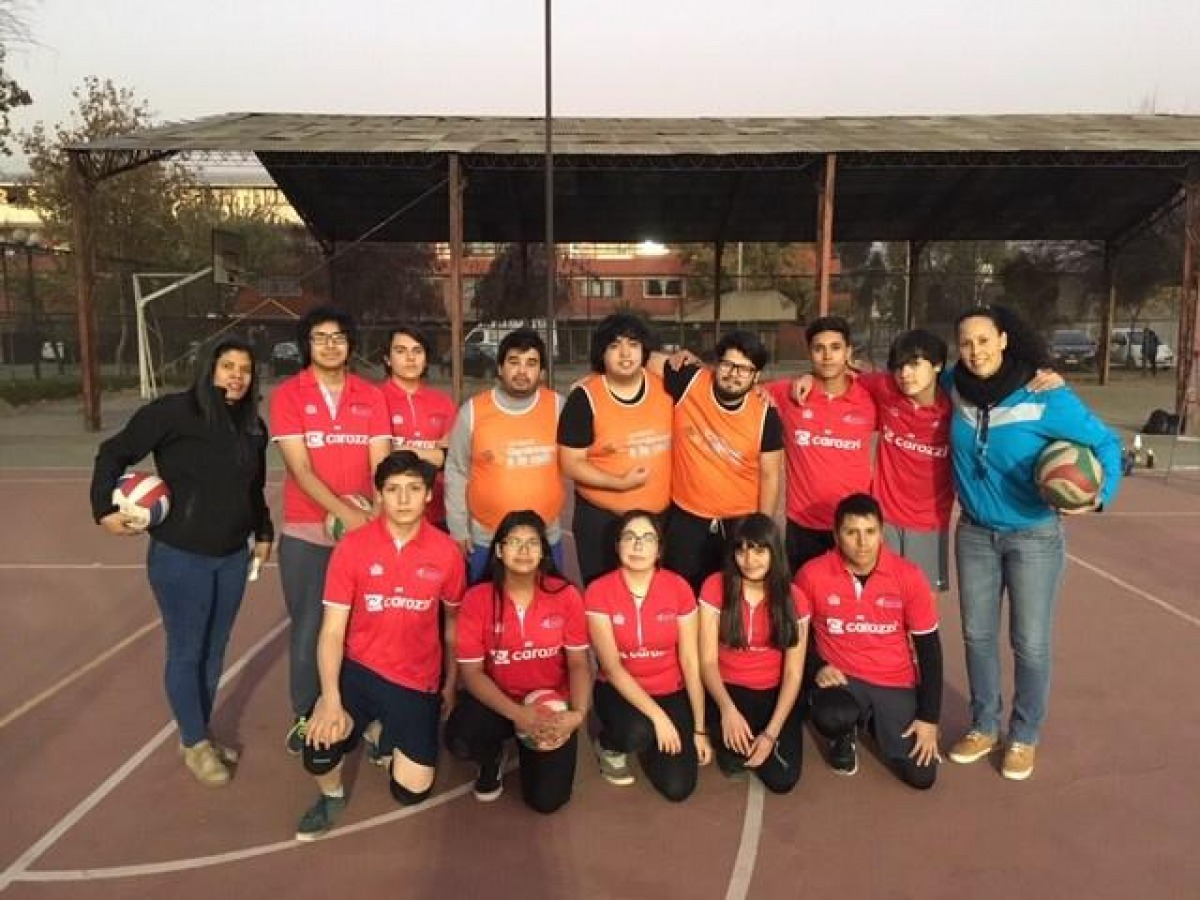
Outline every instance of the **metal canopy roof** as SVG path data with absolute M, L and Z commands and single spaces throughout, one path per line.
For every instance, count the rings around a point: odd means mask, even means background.
M 635 119 L 559 118 L 554 121 L 556 239 L 563 241 L 812 241 L 816 237 L 817 189 L 826 153 L 838 153 L 834 229 L 835 240 L 1115 239 L 1176 198 L 1188 164 L 1200 164 L 1200 116 L 1020 115 L 1016 116 L 724 119 Z M 468 241 L 539 241 L 543 231 L 542 119 L 534 118 L 424 117 L 274 114 L 228 114 L 80 145 L 99 176 L 167 155 L 255 154 L 319 238 L 328 241 L 370 240 L 431 241 L 448 239 L 449 229 L 445 182 L 449 154 L 459 154 L 466 179 L 464 232 Z

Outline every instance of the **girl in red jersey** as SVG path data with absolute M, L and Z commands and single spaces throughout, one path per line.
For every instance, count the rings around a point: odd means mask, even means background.
M 795 787 L 801 774 L 802 756 L 801 714 L 796 706 L 802 679 L 809 616 L 789 581 L 786 558 L 776 526 L 769 516 L 757 513 L 744 518 L 734 530 L 726 549 L 723 571 L 709 576 L 700 592 L 700 651 L 701 673 L 710 697 L 706 721 L 712 733 L 721 737 L 715 748 L 718 765 L 728 776 L 750 768 L 772 793 L 785 793 Z
M 592 689 L 587 633 L 582 597 L 556 570 L 542 517 L 532 510 L 510 511 L 499 523 L 489 551 L 490 578 L 472 588 L 465 594 L 457 624 L 457 657 L 463 689 L 447 723 L 444 740 L 452 755 L 480 764 L 474 790 L 477 800 L 489 803 L 503 792 L 504 742 L 518 733 L 530 737 L 518 743 L 522 795 L 527 805 L 538 812 L 553 813 L 569 800 L 574 779 L 578 728 L 586 719 Z M 551 689 L 569 698 L 569 709 L 555 713 L 523 701 L 532 691 Z
M 705 727 L 704 691 L 699 671 L 696 601 L 690 586 L 680 575 L 658 568 L 661 529 L 656 518 L 644 510 L 631 510 L 616 520 L 618 569 L 591 582 L 584 597 L 589 631 L 601 672 L 593 694 L 601 729 L 596 743 L 602 774 L 611 784 L 633 784 L 626 754 L 636 751 L 650 783 L 667 799 L 678 802 L 690 796 L 696 785 L 698 765 L 710 762 L 711 750 Z

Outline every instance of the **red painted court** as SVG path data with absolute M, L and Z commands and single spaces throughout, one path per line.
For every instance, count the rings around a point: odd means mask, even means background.
M 469 795 L 473 771 L 443 759 L 433 803 L 403 812 L 392 802 L 381 771 L 361 765 L 350 776 L 351 803 L 343 827 L 315 845 L 292 841 L 296 819 L 315 794 L 311 780 L 281 746 L 287 724 L 285 619 L 275 568 L 250 587 L 227 659 L 229 672 L 217 715 L 217 732 L 244 752 L 236 777 L 227 789 L 202 788 L 183 769 L 161 686 L 162 639 L 141 562 L 145 542 L 109 538 L 90 522 L 84 470 L 0 471 L 0 504 L 19 513 L 0 552 L 0 581 L 7 626 L 0 634 L 0 794 L 5 826 L 0 835 L 0 893 L 12 898 L 279 897 L 770 898 L 1173 898 L 1200 898 L 1200 589 L 1200 485 L 1142 475 L 1126 480 L 1116 511 L 1070 522 L 1067 579 L 1056 642 L 1056 681 L 1036 774 L 1028 783 L 1008 783 L 987 762 L 965 767 L 945 763 L 934 791 L 922 795 L 903 786 L 867 754 L 853 779 L 835 777 L 806 736 L 804 776 L 790 797 L 766 796 L 755 781 L 729 782 L 710 766 L 690 802 L 672 807 L 644 783 L 617 789 L 602 781 L 590 756 L 581 752 L 575 797 L 563 812 L 544 818 L 523 808 L 513 782 L 500 802 L 482 806 Z M 965 678 L 953 592 L 942 603 L 948 681 L 942 723 L 947 744 L 965 727 Z

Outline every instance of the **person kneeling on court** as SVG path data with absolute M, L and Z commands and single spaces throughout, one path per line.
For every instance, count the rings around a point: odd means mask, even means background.
M 391 754 L 390 789 L 400 805 L 419 804 L 429 796 L 434 782 L 439 712 L 443 699 L 453 701 L 455 682 L 452 664 L 443 685 L 443 660 L 451 660 L 457 607 L 465 589 L 466 575 L 462 553 L 452 539 L 424 520 L 437 470 L 410 450 L 392 453 L 380 463 L 373 477 L 382 514 L 369 524 L 346 535 L 334 549 L 325 582 L 324 609 L 317 651 L 321 692 L 308 719 L 303 758 L 304 768 L 315 776 L 322 795 L 302 816 L 295 836 L 299 840 L 312 840 L 327 834 L 346 805 L 341 773 L 343 756 L 356 746 L 365 727 L 375 719 L 382 723 L 380 749 Z
M 666 799 L 680 803 L 692 794 L 696 785 L 699 765 L 710 762 L 711 750 L 705 727 L 705 698 L 699 670 L 696 599 L 685 578 L 658 566 L 661 530 L 658 520 L 645 510 L 631 510 L 616 520 L 617 569 L 592 581 L 584 594 L 589 630 L 599 667 L 599 678 L 593 695 L 601 727 L 596 744 L 602 776 L 613 785 L 628 785 L 635 782 L 626 755 L 635 752 L 649 781 Z
M 526 804 L 536 812 L 551 813 L 563 806 L 571 796 L 576 764 L 577 731 L 586 718 L 591 687 L 587 629 L 582 599 L 577 589 L 557 573 L 543 519 L 531 509 L 510 512 L 501 519 L 490 547 L 487 579 L 466 592 L 457 628 L 457 659 L 463 688 L 445 729 L 445 744 L 454 756 L 480 764 L 473 792 L 480 802 L 492 802 L 503 793 L 504 742 L 517 735 L 522 796 Z
M 799 783 L 802 767 L 802 744 L 800 695 L 807 641 L 808 613 L 790 582 L 786 555 L 778 529 L 769 515 L 754 512 L 736 525 L 724 550 L 723 571 L 710 575 L 702 585 L 700 596 L 699 652 L 702 678 L 710 697 L 706 722 L 713 739 L 718 767 L 729 777 L 742 776 L 748 769 L 774 794 L 788 793 Z
M 812 677 L 809 693 L 813 726 L 830 741 L 829 762 L 835 772 L 849 776 L 857 772 L 856 729 L 863 724 L 874 737 L 886 761 L 904 782 L 921 790 L 933 786 L 940 757 L 938 746 L 942 682 L 942 656 L 934 594 L 921 569 L 883 545 L 883 518 L 878 502 L 867 494 L 851 494 L 837 505 L 834 522 L 835 548 L 801 567 L 794 581 L 813 615 L 808 670 Z

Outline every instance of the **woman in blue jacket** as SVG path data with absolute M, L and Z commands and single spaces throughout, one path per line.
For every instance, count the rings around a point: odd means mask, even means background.
M 1002 769 L 1004 777 L 1020 781 L 1031 775 L 1050 687 L 1052 629 L 1065 562 L 1064 535 L 1059 513 L 1042 499 L 1034 480 L 1037 457 L 1050 441 L 1065 439 L 1091 447 L 1104 469 L 1104 482 L 1096 507 L 1108 505 L 1116 491 L 1121 474 L 1119 438 L 1067 387 L 1034 394 L 1026 386 L 1037 368 L 1049 365 L 1047 349 L 1038 335 L 1010 311 L 994 306 L 968 311 L 956 323 L 960 359 L 952 378 L 951 458 L 962 514 L 957 528 L 955 548 L 970 694 L 971 729 L 950 751 L 950 759 L 964 764 L 987 757 L 999 744 L 1002 706 L 999 635 L 1003 596 L 1007 588 L 1015 669 L 1015 686 Z

